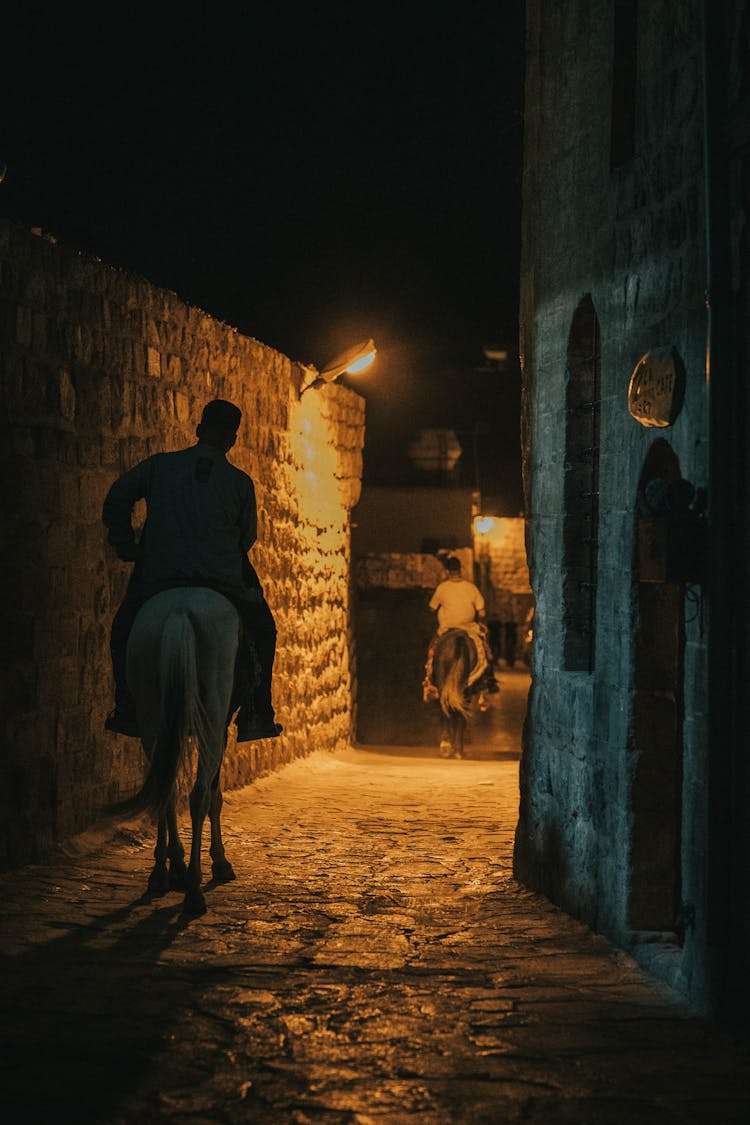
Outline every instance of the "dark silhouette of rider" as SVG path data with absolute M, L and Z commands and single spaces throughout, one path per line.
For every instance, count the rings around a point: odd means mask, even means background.
M 115 481 L 104 502 L 102 518 L 119 559 L 136 564 L 124 600 L 113 620 L 110 644 L 115 685 L 115 710 L 104 723 L 107 730 L 138 737 L 134 700 L 126 680 L 126 650 L 128 637 L 139 608 L 153 595 L 165 589 L 182 586 L 208 586 L 225 595 L 237 607 L 242 625 L 232 710 L 238 706 L 237 741 L 276 737 L 283 728 L 275 722 L 271 686 L 277 631 L 258 578 L 246 555 L 257 538 L 257 512 L 254 486 L 250 476 L 228 462 L 225 455 L 235 443 L 242 415 L 238 407 L 219 398 L 206 404 L 196 432 L 198 443 L 185 449 L 148 457 Z M 139 499 L 146 499 L 147 517 L 139 542 L 132 528 L 132 508 Z

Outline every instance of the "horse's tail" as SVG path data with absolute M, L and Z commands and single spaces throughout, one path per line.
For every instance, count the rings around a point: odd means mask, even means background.
M 441 709 L 446 716 L 457 713 L 461 714 L 467 721 L 470 717 L 471 712 L 466 695 L 466 688 L 471 666 L 467 640 L 456 638 L 455 659 L 449 662 L 444 681 L 440 688 L 439 700 Z
M 200 700 L 195 631 L 189 612 L 183 608 L 170 611 L 163 628 L 159 656 L 159 676 L 161 707 L 156 738 L 151 753 L 148 772 L 141 788 L 133 797 L 117 805 L 114 810 L 120 815 L 132 816 L 147 812 L 158 817 L 165 812 L 185 760 L 188 738 L 192 735 L 200 744 L 204 740 L 207 723 L 206 716 Z

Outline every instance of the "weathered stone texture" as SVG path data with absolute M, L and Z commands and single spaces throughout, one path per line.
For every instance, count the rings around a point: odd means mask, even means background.
M 108 640 L 111 618 L 123 594 L 130 571 L 107 546 L 100 519 L 102 501 L 115 476 L 150 454 L 191 444 L 203 404 L 212 397 L 227 397 L 240 405 L 245 419 L 230 459 L 254 478 L 259 506 L 259 539 L 251 554 L 277 622 L 279 644 L 275 672 L 275 702 L 285 732 L 276 743 L 229 744 L 224 777 L 226 786 L 245 784 L 255 776 L 314 749 L 343 747 L 351 733 L 349 590 L 349 511 L 359 497 L 364 420 L 363 399 L 345 388 L 331 385 L 298 401 L 299 371 L 291 360 L 143 280 L 3 223 L 0 228 L 3 494 L 4 498 L 2 570 L 6 607 L 2 644 L 2 734 L 7 772 L 0 864 L 11 865 L 35 859 L 53 843 L 85 828 L 103 804 L 132 790 L 142 773 L 142 754 L 134 742 L 105 734 L 102 727 L 112 696 Z
M 533 602 L 525 544 L 525 520 L 520 517 L 493 517 L 494 523 L 490 531 L 481 534 L 475 532 L 474 548 L 481 588 L 485 596 L 487 617 L 524 626 Z
M 527 4 L 526 124 L 521 313 L 521 346 L 525 388 L 523 431 L 530 567 L 536 606 L 532 687 L 521 775 L 521 811 L 516 843 L 516 872 L 524 881 L 626 945 L 633 941 L 628 915 L 633 786 L 638 755 L 633 752 L 633 637 L 637 624 L 633 561 L 637 487 L 645 457 L 656 436 L 666 437 L 677 456 L 682 475 L 696 485 L 706 485 L 705 266 L 700 43 L 697 3 L 639 6 L 647 15 L 638 31 L 637 159 L 611 170 L 609 162 L 613 2 L 547 4 L 534 0 Z M 598 559 L 594 672 L 564 671 L 565 623 L 563 619 L 566 350 L 575 308 L 590 293 L 601 333 L 601 376 Z M 705 644 L 698 619 L 687 610 L 685 663 L 689 682 L 684 694 L 683 897 L 702 913 L 706 892 L 701 854 L 706 812 L 699 788 L 704 749 L 698 730 L 706 699 Z M 671 429 L 657 433 L 637 425 L 627 411 L 627 389 L 634 365 L 649 348 L 666 344 L 676 347 L 687 368 L 685 406 Z M 688 934 L 669 971 L 683 981 L 695 973 L 693 935 Z
M 520 518 L 497 518 L 496 522 L 499 528 L 499 533 L 496 539 L 489 540 L 490 571 L 491 581 L 496 587 L 516 593 L 529 593 L 531 589 L 529 581 L 528 565 L 526 556 L 524 519 Z
M 397 589 L 420 588 L 433 591 L 445 578 L 445 570 L 440 559 L 432 554 L 372 553 L 357 559 L 355 565 L 356 586 L 361 590 L 374 588 Z M 472 553 L 470 549 L 458 549 L 450 553 L 461 560 L 463 574 L 472 575 Z

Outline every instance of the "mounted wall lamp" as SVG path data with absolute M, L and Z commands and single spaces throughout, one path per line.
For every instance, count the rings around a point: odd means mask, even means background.
M 494 517 L 490 516 L 477 516 L 474 520 L 474 530 L 477 535 L 482 536 L 488 535 L 495 529 L 496 521 Z
M 307 390 L 335 381 L 340 375 L 346 373 L 354 374 L 364 371 L 373 363 L 377 351 L 373 339 L 369 339 L 351 347 L 333 358 L 328 363 L 319 373 L 313 365 L 304 367 L 305 376 L 300 391 L 300 399 Z

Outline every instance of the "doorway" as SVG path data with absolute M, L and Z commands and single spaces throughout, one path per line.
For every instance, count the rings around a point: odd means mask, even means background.
M 634 691 L 629 746 L 630 770 L 630 875 L 628 905 L 628 922 L 630 929 L 675 932 L 681 897 L 681 825 L 683 758 L 685 616 L 683 588 L 679 583 L 656 577 L 642 565 L 638 544 L 644 541 L 643 521 L 648 518 L 641 502 L 647 485 L 654 480 L 676 481 L 681 477 L 678 459 L 666 439 L 654 442 L 645 460 L 639 483 L 639 502 L 636 515 L 634 565 L 634 603 L 635 623 L 633 679 Z

